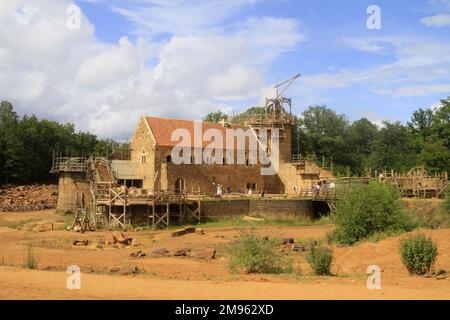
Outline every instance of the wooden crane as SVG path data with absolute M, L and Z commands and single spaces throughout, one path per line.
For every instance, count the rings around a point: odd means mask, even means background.
M 283 97 L 283 93 L 302 75 L 298 74 L 289 79 L 282 82 L 273 87 L 276 89 L 276 98 L 266 98 L 266 115 L 270 116 L 274 124 L 278 124 L 282 126 L 285 124 L 291 124 L 292 120 L 292 110 L 291 99 Z M 288 114 L 284 106 L 286 104 L 289 108 L 289 112 Z

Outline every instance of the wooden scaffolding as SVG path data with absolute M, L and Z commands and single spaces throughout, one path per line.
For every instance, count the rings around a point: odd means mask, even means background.
M 414 198 L 437 198 L 441 199 L 445 198 L 448 184 L 448 175 L 446 172 L 442 173 L 429 174 L 423 167 L 418 167 L 412 169 L 405 173 L 400 173 L 392 171 L 384 171 L 378 176 L 378 180 L 382 183 L 394 186 L 403 197 Z
M 154 192 L 153 190 L 141 189 L 136 189 L 132 192 L 124 185 L 119 185 L 116 181 L 109 162 L 103 158 L 90 158 L 88 162 L 90 187 L 92 200 L 92 210 L 94 213 L 97 229 L 107 225 L 113 228 L 124 228 L 131 224 L 131 212 L 134 206 L 145 206 L 147 214 L 147 225 L 154 229 L 163 228 L 169 228 L 171 220 L 176 220 L 180 223 L 195 221 L 199 222 L 201 220 L 200 199 L 189 197 L 184 193 Z

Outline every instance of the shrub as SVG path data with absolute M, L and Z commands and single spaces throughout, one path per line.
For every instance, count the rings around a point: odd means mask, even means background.
M 285 257 L 276 249 L 279 242 L 275 239 L 268 239 L 257 235 L 254 229 L 242 229 L 238 237 L 228 248 L 230 260 L 229 261 L 229 267 L 232 272 L 243 271 L 247 273 L 275 273 L 275 274 L 291 272 L 292 270 L 292 261 Z
M 402 261 L 408 271 L 412 275 L 423 275 L 429 273 L 434 265 L 437 255 L 438 255 L 437 246 L 430 237 L 427 237 L 421 234 L 416 235 L 411 235 L 401 241 L 400 250 Z
M 25 260 L 24 267 L 28 269 L 34 269 L 37 267 L 35 258 L 33 252 L 33 248 L 30 243 L 27 248 L 27 250 Z
M 413 229 L 413 225 L 401 206 L 399 195 L 393 187 L 384 185 L 377 182 L 368 183 L 370 184 L 345 189 L 337 193 L 340 199 L 335 208 L 333 221 L 337 226 L 334 232 L 330 235 L 330 239 L 339 243 L 351 245 L 376 233 L 389 232 L 396 233 L 399 231 L 409 231 Z
M 315 274 L 320 276 L 325 275 L 331 275 L 331 268 L 333 260 L 333 253 L 331 248 L 327 248 L 320 246 L 313 246 L 308 254 L 307 259 Z

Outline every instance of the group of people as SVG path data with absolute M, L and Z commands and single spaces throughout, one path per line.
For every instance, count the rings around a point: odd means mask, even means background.
M 223 188 L 225 187 L 220 184 L 217 184 L 217 185 L 213 183 L 216 189 L 215 194 L 218 197 L 222 197 L 224 194 L 224 190 L 226 194 L 230 194 L 232 192 L 231 187 L 229 187 Z M 248 188 L 247 190 L 246 188 L 245 195 L 248 196 L 252 196 L 253 192 L 254 191 L 250 188 Z M 266 194 L 266 190 L 263 190 L 260 195 L 261 195 L 262 198 L 264 198 Z M 239 190 L 238 193 L 242 194 L 241 190 Z
M 321 186 L 316 182 L 315 181 L 312 185 L 312 190 L 316 192 L 316 193 L 320 192 L 321 188 Z
M 322 188 L 320 184 L 316 182 L 312 182 L 314 183 L 311 186 L 311 190 L 315 193 L 319 193 L 321 189 Z M 296 195 L 298 196 L 300 191 L 299 187 L 296 185 L 294 185 L 293 189 Z
M 231 193 L 231 187 L 229 187 L 229 186 L 225 188 L 220 184 L 215 185 L 214 183 L 212 184 L 216 186 L 216 196 L 220 197 L 223 196 L 224 192 L 228 194 Z

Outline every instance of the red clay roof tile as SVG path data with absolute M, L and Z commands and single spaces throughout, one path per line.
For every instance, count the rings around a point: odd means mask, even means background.
M 191 138 L 191 146 L 194 147 L 194 121 L 152 117 L 146 117 L 147 121 L 156 140 L 157 145 L 162 146 L 173 147 L 178 145 L 178 141 L 172 141 L 172 133 L 177 129 L 183 129 L 187 130 L 190 134 Z M 222 134 L 225 145 L 226 137 L 226 127 L 219 123 L 204 122 L 203 120 L 202 125 L 202 131 L 203 135 L 207 129 L 215 129 L 219 130 Z M 232 125 L 230 128 L 235 129 L 242 129 L 245 131 L 251 127 L 247 126 Z M 204 149 L 212 142 L 208 141 L 203 141 L 202 145 Z

